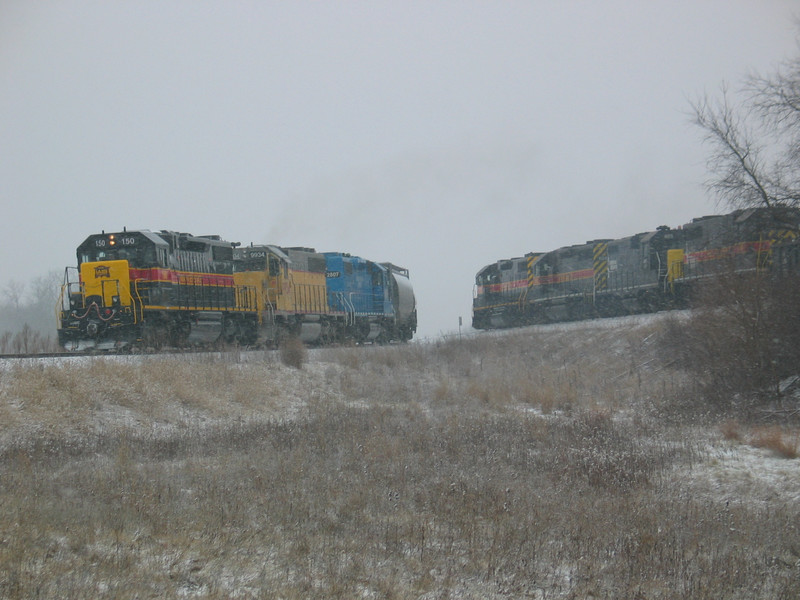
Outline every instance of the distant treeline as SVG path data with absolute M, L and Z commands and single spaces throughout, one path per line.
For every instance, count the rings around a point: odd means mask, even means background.
M 0 353 L 21 353 L 51 351 L 57 346 L 56 323 L 56 305 L 59 296 L 61 279 L 60 273 L 53 271 L 47 275 L 39 277 L 26 284 L 11 279 L 0 291 Z

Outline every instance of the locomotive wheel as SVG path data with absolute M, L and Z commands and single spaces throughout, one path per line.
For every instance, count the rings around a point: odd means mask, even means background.
M 167 339 L 166 331 L 163 327 L 159 327 L 155 325 L 145 324 L 142 330 L 142 343 L 145 349 L 150 348 L 155 350 L 159 350 L 164 346 Z
M 176 347 L 183 347 L 187 345 L 187 339 L 191 331 L 191 322 L 184 320 L 175 320 L 170 324 L 168 337 L 172 345 Z
M 241 330 L 238 322 L 233 317 L 225 317 L 223 322 L 222 339 L 227 343 L 231 343 L 237 341 L 241 336 Z

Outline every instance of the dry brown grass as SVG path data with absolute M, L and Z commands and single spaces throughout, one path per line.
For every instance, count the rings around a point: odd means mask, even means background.
M 786 425 L 776 424 L 749 426 L 731 418 L 720 425 L 720 430 L 724 438 L 734 442 L 747 444 L 753 447 L 769 450 L 776 456 L 789 459 L 795 459 L 800 457 L 800 430 L 796 427 L 790 427 Z
M 787 431 L 785 428 L 778 425 L 770 425 L 755 428 L 752 433 L 749 440 L 749 444 L 758 448 L 764 448 L 783 458 L 794 459 L 798 458 L 800 447 L 800 433 L 797 431 Z
M 708 428 L 674 408 L 681 377 L 658 360 L 652 344 L 660 326 L 633 324 L 612 327 L 595 325 L 537 329 L 430 344 L 311 351 L 302 370 L 286 367 L 273 354 L 137 360 L 98 359 L 69 365 L 26 365 L 0 372 L 0 597 L 381 598 L 794 598 L 800 591 L 796 562 L 798 506 L 790 502 L 730 504 L 694 494 L 676 474 L 707 461 Z

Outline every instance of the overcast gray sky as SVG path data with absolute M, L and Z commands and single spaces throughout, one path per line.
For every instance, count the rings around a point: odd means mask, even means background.
M 128 228 L 167 229 L 222 236 L 233 241 L 313 246 L 322 251 L 344 251 L 409 267 L 419 304 L 420 337 L 457 331 L 459 315 L 469 324 L 475 272 L 491 261 L 599 238 L 628 235 L 664 224 L 675 226 L 717 210 L 703 188 L 706 150 L 689 118 L 689 102 L 706 92 L 716 95 L 723 80 L 737 85 L 748 71 L 767 73 L 797 50 L 796 0 L 420 1 L 335 2 L 57 1 L 0 0 L 0 202 L 1 287 L 10 280 L 25 282 L 75 263 L 74 248 L 90 233 Z

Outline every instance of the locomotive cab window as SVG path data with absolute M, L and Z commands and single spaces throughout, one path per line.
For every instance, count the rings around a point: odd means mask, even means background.
M 499 273 L 495 272 L 491 272 L 481 276 L 478 281 L 479 285 L 489 285 L 500 282 L 500 277 Z
M 269 276 L 276 276 L 280 275 L 282 271 L 281 267 L 281 263 L 277 257 L 270 256 L 269 261 Z
M 233 261 L 233 248 L 224 246 L 212 246 L 212 254 L 213 260 L 218 261 Z
M 156 256 L 154 247 L 142 248 L 117 247 L 103 249 L 99 248 L 81 252 L 79 259 L 79 263 L 123 260 L 129 261 L 131 267 L 140 268 L 151 266 L 156 262 Z
M 499 281 L 499 274 L 496 265 L 490 265 L 476 275 L 476 283 L 479 285 L 489 285 L 498 281 Z

